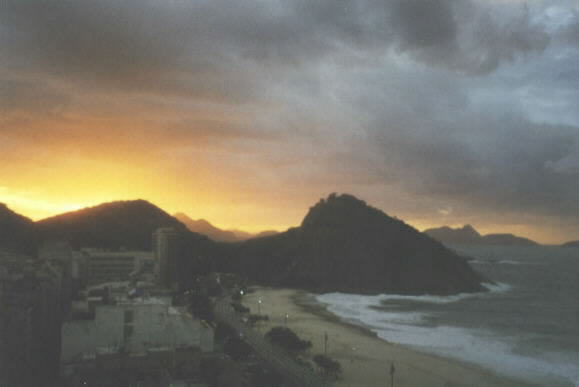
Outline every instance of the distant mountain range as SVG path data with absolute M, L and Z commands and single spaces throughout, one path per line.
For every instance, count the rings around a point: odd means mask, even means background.
M 466 225 L 461 228 L 451 228 L 446 226 L 438 228 L 433 228 L 425 230 L 424 233 L 437 240 L 445 244 L 470 244 L 477 245 L 510 246 L 536 246 L 538 243 L 529 239 L 513 235 L 514 234 L 494 234 L 482 235 L 470 225 Z
M 570 247 L 579 248 L 579 240 L 575 240 L 577 241 L 570 241 L 563 244 L 561 245 L 564 247 Z
M 185 214 L 183 213 L 177 213 L 173 216 L 183 223 L 190 231 L 205 235 L 214 241 L 223 242 L 236 242 L 254 238 L 256 238 L 278 234 L 277 231 L 265 231 L 255 234 L 239 230 L 223 230 L 213 225 L 205 219 L 194 220 Z
M 161 227 L 172 227 L 184 231 L 191 256 L 180 262 L 180 277 L 188 281 L 202 270 L 213 270 L 243 274 L 256 283 L 303 288 L 318 291 L 337 291 L 357 293 L 438 294 L 484 291 L 482 284 L 486 280 L 472 269 L 464 258 L 460 257 L 440 243 L 398 220 L 352 196 L 332 194 L 311 207 L 300 226 L 281 233 L 234 243 L 214 242 L 206 236 L 188 230 L 184 223 L 145 200 L 114 202 L 63 214 L 34 223 L 16 214 L 4 207 L 0 207 L 3 216 L 0 221 L 0 243 L 7 244 L 14 240 L 19 240 L 29 247 L 48 241 L 69 241 L 73 247 L 123 248 L 147 250 L 151 249 L 153 231 Z M 206 227 L 208 223 L 196 222 Z M 17 244 L 16 249 L 24 247 Z

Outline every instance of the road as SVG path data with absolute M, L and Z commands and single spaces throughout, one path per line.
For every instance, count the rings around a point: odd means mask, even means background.
M 298 364 L 287 354 L 267 341 L 264 337 L 251 328 L 242 323 L 237 315 L 231 306 L 231 301 L 227 296 L 219 300 L 215 305 L 215 316 L 218 321 L 227 325 L 236 330 L 246 343 L 252 347 L 256 353 L 263 361 L 267 363 L 288 381 L 292 385 L 296 387 L 331 387 L 329 383 L 321 378 L 321 376 Z

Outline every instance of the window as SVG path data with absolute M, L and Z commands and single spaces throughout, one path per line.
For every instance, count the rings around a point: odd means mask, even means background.
M 124 328 L 123 333 L 124 339 L 127 339 L 133 336 L 134 331 L 133 326 L 127 325 L 125 325 Z
M 124 313 L 124 323 L 127 324 L 132 323 L 134 320 L 134 312 L 131 310 L 125 310 Z

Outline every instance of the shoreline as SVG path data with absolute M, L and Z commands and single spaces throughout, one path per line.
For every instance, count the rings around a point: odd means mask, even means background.
M 402 345 L 386 341 L 369 329 L 343 320 L 327 310 L 326 306 L 315 299 L 315 295 L 302 290 L 288 289 L 256 288 L 254 292 L 247 294 L 242 302 L 250 308 L 252 313 L 257 313 L 260 308 L 262 314 L 269 315 L 270 320 L 261 324 L 258 329 L 263 333 L 273 326 L 286 326 L 294 331 L 303 339 L 309 340 L 314 344 L 307 357 L 323 352 L 327 349 L 328 356 L 339 361 L 342 367 L 342 378 L 335 382 L 336 387 L 369 387 L 390 385 L 390 365 L 395 364 L 395 386 L 400 387 L 456 387 L 461 386 L 484 387 L 529 387 L 538 385 L 496 374 L 476 365 L 421 352 Z M 329 339 L 326 348 L 324 338 L 326 334 Z M 258 306 L 258 299 L 263 300 Z

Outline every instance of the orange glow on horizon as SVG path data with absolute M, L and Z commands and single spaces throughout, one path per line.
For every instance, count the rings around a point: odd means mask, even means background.
M 111 201 L 145 199 L 169 213 L 183 212 L 193 219 L 205 219 L 221 229 L 237 229 L 249 232 L 271 230 L 282 231 L 299 225 L 310 207 L 331 192 L 350 192 L 375 206 L 371 198 L 351 190 L 352 185 L 336 186 L 332 179 L 327 182 L 307 179 L 307 169 L 303 178 L 294 169 L 285 180 L 278 178 L 278 168 L 284 168 L 287 161 L 284 156 L 261 159 L 254 157 L 254 151 L 268 148 L 270 144 L 259 139 L 244 139 L 233 147 L 228 132 L 213 124 L 217 122 L 226 125 L 228 120 L 239 121 L 241 117 L 202 112 L 187 130 L 193 137 L 185 139 L 180 128 L 163 128 L 155 116 L 148 121 L 140 118 L 137 111 L 134 116 L 99 119 L 76 116 L 56 123 L 49 120 L 40 121 L 20 132 L 21 137 L 15 140 L 27 143 L 26 147 L 5 148 L 3 153 L 4 163 L 0 165 L 0 202 L 6 203 L 13 211 L 36 220 Z M 481 233 L 509 232 L 543 242 L 555 243 L 562 242 L 556 232 L 531 225 L 497 225 L 478 222 L 474 213 L 472 225 Z M 423 217 L 417 211 L 397 214 L 396 201 L 392 200 L 393 208 L 382 208 L 387 213 L 397 215 L 406 222 L 419 230 L 445 225 L 458 226 L 451 216 L 437 216 Z M 44 135 L 52 126 L 55 136 Z
M 294 223 L 289 218 L 287 223 L 272 223 L 265 221 L 258 223 L 247 222 L 247 215 L 239 213 L 230 207 L 218 205 L 213 199 L 205 205 L 197 200 L 194 208 L 190 203 L 180 203 L 176 201 L 165 200 L 161 198 L 155 199 L 143 194 L 135 195 L 128 192 L 124 194 L 116 194 L 95 191 L 93 195 L 89 194 L 78 196 L 72 194 L 49 197 L 40 196 L 31 191 L 25 192 L 14 192 L 4 187 L 0 187 L 0 203 L 5 203 L 12 211 L 36 221 L 64 213 L 98 205 L 104 203 L 115 201 L 144 199 L 159 207 L 170 215 L 181 212 L 194 219 L 205 219 L 217 227 L 225 230 L 236 229 L 253 233 L 269 230 L 284 231 L 288 228 L 298 225 L 305 214 L 298 214 Z
M 225 230 L 235 229 L 253 233 L 269 230 L 284 231 L 291 227 L 298 226 L 308 210 L 308 206 L 290 211 L 277 208 L 268 209 L 268 217 L 259 219 L 255 222 L 249 222 L 247 213 L 259 213 L 261 204 L 247 203 L 236 205 L 227 200 L 220 202 L 212 194 L 208 201 L 203 195 L 198 195 L 195 201 L 190 201 L 183 198 L 170 195 L 163 195 L 161 190 L 148 189 L 136 195 L 130 191 L 127 185 L 124 193 L 116 193 L 102 189 L 89 189 L 92 193 L 81 194 L 81 187 L 64 195 L 58 192 L 53 195 L 43 196 L 31 191 L 16 192 L 0 185 L 0 202 L 5 203 L 10 209 L 35 221 L 63 213 L 97 205 L 111 201 L 145 199 L 172 215 L 178 212 L 184 213 L 192 219 L 205 219 L 216 227 Z M 525 225 L 513 225 L 509 227 L 502 225 L 484 225 L 478 226 L 474 224 L 475 229 L 482 235 L 498 233 L 510 233 L 545 243 L 558 243 L 556 234 L 551 235 L 545 234 Z M 420 231 L 445 225 L 453 228 L 462 227 L 464 224 L 442 223 L 438 224 L 421 220 L 403 219 L 406 223 Z M 270 222 L 269 219 L 277 219 L 281 222 Z

